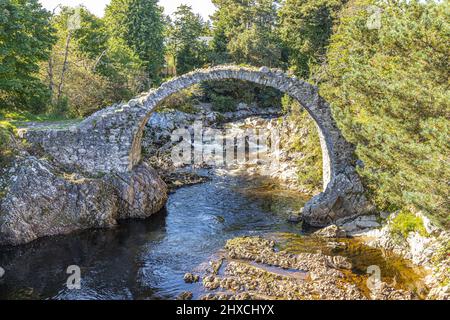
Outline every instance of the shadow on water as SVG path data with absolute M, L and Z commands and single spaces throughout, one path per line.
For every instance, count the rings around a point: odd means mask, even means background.
M 302 236 L 301 226 L 288 223 L 287 218 L 292 210 L 297 210 L 303 206 L 307 198 L 303 195 L 284 190 L 271 182 L 233 177 L 214 177 L 210 182 L 182 188 L 171 194 L 165 210 L 147 220 L 137 221 L 122 221 L 117 227 L 107 230 L 90 230 L 69 235 L 41 239 L 30 244 L 13 248 L 5 247 L 0 249 L 0 265 L 6 272 L 0 282 L 0 299 L 173 299 L 182 291 L 194 291 L 195 297 L 200 295 L 200 284 L 194 286 L 185 284 L 182 275 L 195 269 L 222 248 L 228 239 L 239 236 L 275 234 L 287 248 L 293 251 L 324 250 L 317 242 L 302 242 L 310 238 Z M 81 270 L 81 290 L 69 290 L 65 284 L 69 275 L 65 272 L 70 265 L 78 265 Z M 343 252 L 347 254 L 354 254 L 354 262 L 365 260 L 368 264 L 377 254 L 362 248 L 360 253 Z M 375 263 L 385 260 L 377 256 Z M 365 272 L 363 263 L 359 268 L 361 272 Z

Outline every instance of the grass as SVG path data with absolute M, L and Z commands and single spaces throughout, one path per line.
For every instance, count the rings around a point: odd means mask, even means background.
M 41 114 L 37 115 L 24 111 L 19 112 L 13 111 L 0 111 L 0 126 L 3 130 L 7 129 L 15 133 L 18 128 L 26 126 L 29 123 L 51 123 L 52 128 L 59 126 L 64 127 L 72 124 L 82 119 L 77 119 L 69 118 L 64 116 L 53 114 Z M 46 127 L 41 127 L 42 130 Z
M 404 239 L 406 239 L 410 232 L 418 232 L 421 236 L 425 237 L 430 236 L 426 230 L 423 222 L 421 218 L 415 215 L 409 211 L 403 210 L 394 218 L 391 224 L 391 233 L 394 235 L 399 236 Z
M 7 121 L 12 124 L 16 123 L 31 122 L 48 122 L 69 120 L 68 118 L 63 116 L 52 114 L 42 114 L 38 115 L 23 111 L 19 112 L 13 111 L 0 111 L 0 121 Z

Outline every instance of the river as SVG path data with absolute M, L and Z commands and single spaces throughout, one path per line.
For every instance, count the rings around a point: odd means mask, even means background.
M 122 221 L 117 227 L 107 230 L 90 230 L 68 235 L 41 239 L 25 246 L 1 248 L 0 253 L 0 265 L 6 272 L 0 280 L 0 299 L 174 299 L 183 291 L 192 291 L 197 299 L 204 293 L 201 284 L 184 284 L 183 275 L 195 269 L 222 248 L 227 240 L 238 236 L 259 235 L 275 237 L 291 252 L 323 250 L 335 253 L 324 244 L 305 235 L 300 225 L 287 222 L 290 211 L 300 209 L 308 198 L 303 195 L 285 190 L 268 180 L 225 176 L 214 176 L 211 181 L 179 189 L 171 194 L 165 210 L 146 220 L 138 221 Z M 406 262 L 386 257 L 381 251 L 361 247 L 353 243 L 337 253 L 351 257 L 357 272 L 364 273 L 367 266 L 374 264 L 381 265 L 385 271 L 384 277 L 417 291 L 417 275 Z M 81 271 L 81 289 L 69 290 L 65 284 L 69 275 L 65 272 L 70 265 L 79 266 Z

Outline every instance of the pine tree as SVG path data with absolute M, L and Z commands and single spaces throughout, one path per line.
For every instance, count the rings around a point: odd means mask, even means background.
M 168 37 L 168 52 L 174 57 L 177 73 L 182 74 L 197 68 L 204 66 L 208 58 L 208 50 L 207 43 L 199 38 L 206 35 L 207 26 L 199 14 L 194 14 L 191 7 L 184 5 L 180 5 L 174 14 L 174 19 L 169 28 Z
M 251 0 L 247 1 L 229 0 L 214 0 L 213 2 L 218 8 L 212 18 L 214 29 L 214 37 L 213 46 L 217 57 L 222 59 L 227 56 L 229 62 L 259 66 L 281 67 L 284 66 L 283 51 L 276 29 L 277 25 L 277 1 L 269 0 Z M 226 42 L 226 52 L 219 52 L 218 50 L 225 48 Z
M 162 12 L 162 8 L 157 5 L 157 0 L 112 0 L 106 10 L 105 19 L 108 30 L 115 48 L 124 48 L 129 47 L 129 49 L 121 52 L 129 51 L 131 61 L 136 61 L 135 56 L 137 56 L 146 68 L 147 77 L 150 85 L 159 82 L 160 72 L 164 65 L 164 18 Z
M 320 76 L 316 74 L 319 65 L 324 64 L 327 47 L 335 24 L 338 20 L 340 10 L 347 0 L 286 0 L 283 4 L 279 12 L 280 20 L 280 35 L 285 45 L 289 51 L 290 64 L 293 71 L 298 75 L 304 78 L 312 77 L 317 78 Z
M 164 65 L 164 24 L 163 9 L 157 4 L 157 0 L 133 0 L 130 4 L 127 19 L 128 33 L 127 37 L 129 45 L 133 48 L 144 63 L 152 83 L 154 84 L 159 82 L 160 72 Z

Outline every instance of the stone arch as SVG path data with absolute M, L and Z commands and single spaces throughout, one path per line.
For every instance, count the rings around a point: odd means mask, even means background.
M 229 66 L 197 70 L 174 79 L 163 84 L 156 90 L 147 95 L 142 103 L 145 109 L 152 110 L 142 119 L 133 141 L 133 146 L 131 156 L 131 167 L 139 163 L 140 159 L 141 142 L 142 134 L 153 110 L 165 99 L 171 95 L 201 82 L 213 80 L 243 80 L 277 89 L 297 100 L 306 109 L 317 125 L 322 149 L 323 159 L 324 183 L 324 191 L 332 179 L 348 161 L 345 158 L 352 153 L 351 146 L 347 145 L 346 155 L 342 153 L 342 147 L 340 153 L 336 155 L 334 146 L 338 144 L 342 144 L 346 141 L 340 139 L 341 135 L 335 124 L 328 104 L 319 96 L 317 88 L 306 82 L 295 77 L 291 77 L 280 71 L 272 71 L 267 68 L 255 69 Z
M 318 88 L 300 79 L 286 74 L 279 70 L 272 70 L 266 67 L 258 69 L 234 66 L 220 66 L 212 68 L 196 70 L 164 83 L 160 87 L 124 104 L 117 105 L 101 110 L 86 119 L 80 124 L 68 130 L 50 132 L 53 142 L 46 147 L 45 139 L 40 139 L 42 146 L 50 153 L 55 152 L 64 164 L 76 165 L 87 173 L 131 172 L 141 159 L 141 142 L 145 126 L 152 113 L 161 101 L 175 93 L 203 81 L 233 79 L 246 81 L 274 88 L 294 98 L 306 109 L 317 125 L 322 148 L 324 175 L 324 191 L 309 201 L 304 207 L 303 216 L 307 222 L 315 226 L 323 226 L 344 217 L 361 213 L 367 210 L 367 202 L 363 194 L 364 190 L 356 170 L 352 146 L 345 140 L 335 122 L 329 104 L 319 95 Z M 60 141 L 59 147 L 54 146 Z

